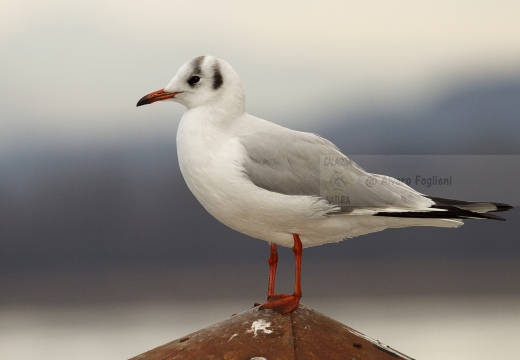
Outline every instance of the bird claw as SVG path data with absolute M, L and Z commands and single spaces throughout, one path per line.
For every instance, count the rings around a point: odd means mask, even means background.
M 284 294 L 276 294 L 278 295 L 273 295 L 268 298 L 267 302 L 261 305 L 259 309 L 270 309 L 275 311 L 283 315 L 289 313 L 293 311 L 298 307 L 301 295 L 297 295 L 293 294 L 292 295 Z

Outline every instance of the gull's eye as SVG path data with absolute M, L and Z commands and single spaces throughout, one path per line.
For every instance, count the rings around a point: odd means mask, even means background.
M 192 75 L 188 81 L 188 84 L 191 86 L 193 86 L 200 81 L 200 76 L 194 75 L 193 77 Z

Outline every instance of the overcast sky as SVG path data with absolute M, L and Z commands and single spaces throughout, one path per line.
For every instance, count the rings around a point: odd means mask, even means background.
M 241 75 L 246 89 L 249 112 L 292 127 L 309 130 L 317 126 L 305 118 L 305 125 L 296 122 L 311 110 L 324 115 L 315 122 L 327 121 L 327 107 L 340 105 L 348 109 L 371 102 L 413 104 L 433 94 L 455 77 L 478 75 L 506 76 L 519 71 L 520 49 L 520 1 L 437 1 L 433 2 L 387 1 L 348 2 L 344 1 L 182 1 L 75 1 L 51 0 L 43 2 L 34 0 L 14 1 L 2 1 L 0 17 L 0 102 L 2 114 L 0 121 L 0 151 L 40 141 L 72 143 L 85 140 L 122 138 L 172 132 L 172 139 L 179 119 L 184 109 L 179 104 L 162 104 L 151 109 L 135 109 L 135 103 L 142 95 L 165 86 L 184 62 L 200 54 L 210 54 L 227 59 Z

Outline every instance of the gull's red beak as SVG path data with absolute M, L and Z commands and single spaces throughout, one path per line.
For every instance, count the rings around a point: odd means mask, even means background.
M 144 96 L 138 101 L 136 106 L 146 105 L 158 101 L 174 98 L 176 94 L 181 93 L 179 92 L 166 92 L 162 89 L 151 93 Z

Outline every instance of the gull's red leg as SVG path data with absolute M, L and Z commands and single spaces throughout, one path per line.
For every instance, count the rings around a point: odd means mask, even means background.
M 275 257 L 277 261 L 276 245 L 274 245 L 274 257 L 273 254 L 273 245 L 271 245 L 271 254 L 269 260 L 270 268 L 268 292 L 268 301 L 262 305 L 260 309 L 271 309 L 282 314 L 290 313 L 298 307 L 300 299 L 302 295 L 301 284 L 301 270 L 302 248 L 302 244 L 298 234 L 294 233 L 293 235 L 294 243 L 293 250 L 295 261 L 295 279 L 294 292 L 292 295 L 284 294 L 274 294 L 274 281 L 276 269 L 276 265 L 272 266 L 271 263 L 271 259 L 273 256 L 273 264 Z
M 294 242 L 293 251 L 295 259 L 295 282 L 294 295 L 298 297 L 298 302 L 302 295 L 301 282 L 301 271 L 302 253 L 303 247 L 300 239 L 298 234 L 293 234 Z
M 267 299 L 268 301 L 270 297 L 274 295 L 275 284 L 277 264 L 278 262 L 277 245 L 273 243 L 270 243 L 270 255 L 268 260 L 269 266 L 269 273 L 268 290 Z

